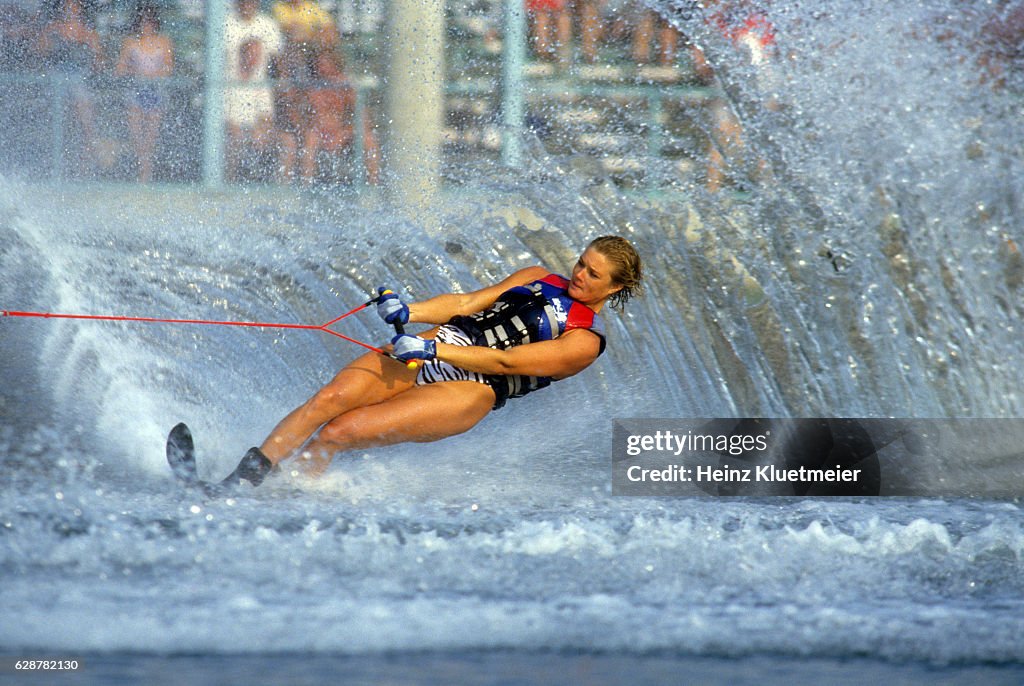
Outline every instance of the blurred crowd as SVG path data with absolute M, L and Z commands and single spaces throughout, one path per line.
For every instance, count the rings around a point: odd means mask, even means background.
M 45 89 L 7 78 L 2 130 L 13 131 L 10 123 L 57 116 L 60 148 L 85 177 L 117 165 L 145 183 L 155 178 L 182 178 L 188 150 L 196 167 L 204 78 L 202 5 L 189 0 L 47 0 L 39 11 L 25 9 L 32 0 L 0 0 L 0 75 L 45 76 Z M 381 62 L 383 26 L 382 0 L 231 0 L 224 33 L 223 114 L 226 179 L 313 183 L 357 176 L 373 184 L 380 179 L 380 143 L 374 115 L 378 100 L 367 102 L 348 74 L 345 61 L 369 41 Z M 776 37 L 768 0 L 678 0 L 664 4 L 662 17 L 641 0 L 523 0 L 527 13 L 531 59 L 555 68 L 599 64 L 651 65 L 670 70 L 684 62 L 693 81 L 710 87 L 717 84 L 716 72 L 701 48 L 677 27 L 698 25 L 704 33 L 730 45 L 748 65 L 767 109 L 778 107 L 772 92 L 773 62 L 777 62 Z M 977 19 L 982 44 L 978 60 L 985 80 L 1002 85 L 1013 64 L 1020 64 L 1024 33 L 1024 1 L 994 0 Z M 710 100 L 705 107 L 710 114 L 707 185 L 713 190 L 721 186 L 729 157 L 742 154 L 742 130 L 724 100 Z M 447 4 L 448 19 L 476 18 L 485 53 L 500 55 L 502 0 L 464 0 L 462 5 Z M 181 27 L 189 2 L 196 5 L 190 26 Z M 172 27 L 165 26 L 163 13 L 174 12 Z M 40 105 L 31 109 L 32 91 Z
M 368 112 L 358 106 L 357 92 L 346 74 L 340 34 L 335 19 L 314 0 L 278 0 L 268 13 L 262 11 L 260 0 L 236 0 L 236 10 L 228 19 L 225 34 L 226 73 L 228 82 L 224 103 L 224 114 L 228 135 L 226 175 L 229 181 L 237 179 L 246 165 L 246 157 L 273 155 L 277 180 L 285 184 L 297 177 L 308 183 L 318 178 L 323 167 L 330 167 L 332 158 L 351 152 L 356 142 L 356 126 L 360 127 L 363 164 L 367 180 L 374 185 L 379 181 L 379 144 Z
M 202 102 L 197 82 L 204 77 L 202 12 L 193 26 L 181 30 L 181 3 L 138 0 L 126 14 L 116 2 L 93 0 L 48 0 L 38 13 L 27 11 L 23 0 L 10 0 L 0 7 L 0 72 L 46 76 L 34 99 L 47 103 L 36 111 L 59 109 L 61 155 L 82 177 L 131 174 L 144 183 L 160 177 L 181 177 L 189 142 L 200 128 Z M 223 116 L 225 140 L 224 168 L 226 180 L 269 180 L 286 183 L 335 179 L 356 165 L 363 179 L 376 184 L 380 176 L 380 148 L 372 103 L 362 102 L 346 71 L 345 56 L 352 53 L 353 33 L 380 34 L 384 26 L 377 0 L 342 0 L 328 11 L 319 0 L 231 0 L 224 33 Z M 607 62 L 609 50 L 638 65 L 674 66 L 682 38 L 678 30 L 638 0 L 524 0 L 528 18 L 530 53 L 540 62 L 560 64 Z M 487 1 L 488 40 L 499 40 L 501 2 Z M 32 107 L 8 101 L 8 119 L 32 120 Z M 24 88 L 9 92 L 13 101 L 31 92 Z M 172 29 L 164 26 L 164 12 L 174 13 Z M 687 44 L 699 64 L 699 50 Z
M 226 144 L 225 173 L 227 180 L 272 180 L 285 183 L 335 179 L 353 164 L 349 158 L 361 147 L 361 172 L 370 184 L 379 181 L 379 146 L 369 107 L 363 107 L 347 74 L 338 23 L 314 0 L 277 0 L 265 12 L 259 0 L 232 0 L 224 31 L 223 117 Z M 201 108 L 195 83 L 201 73 L 178 79 L 177 66 L 183 55 L 191 65 L 199 62 L 192 49 L 184 56 L 174 37 L 163 29 L 160 6 L 145 0 L 134 6 L 124 26 L 104 33 L 98 29 L 94 8 L 84 0 L 52 0 L 37 17 L 12 4 L 1 8 L 0 73 L 47 77 L 46 88 L 7 88 L 6 110 L 22 121 L 31 118 L 33 98 L 47 100 L 49 90 L 56 89 L 60 121 L 66 122 L 62 152 L 87 176 L 112 165 L 122 151 L 138 180 L 151 181 L 158 166 L 165 118 Z M 124 129 L 127 145 L 121 146 L 111 130 Z

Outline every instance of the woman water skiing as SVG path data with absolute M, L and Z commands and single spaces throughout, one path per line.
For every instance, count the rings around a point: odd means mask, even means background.
M 304 472 L 315 475 L 322 473 L 336 454 L 349 450 L 407 442 L 430 442 L 466 431 L 511 398 L 520 396 L 576 374 L 592 364 L 605 348 L 605 335 L 599 313 L 607 302 L 618 308 L 641 291 L 641 259 L 631 244 L 621 237 L 607 236 L 593 240 L 576 262 L 568 279 L 538 266 L 521 269 L 497 284 L 468 294 L 446 294 L 406 305 L 398 296 L 381 288 L 377 312 L 389 324 L 421 323 L 442 325 L 416 336 L 401 334 L 392 339 L 392 358 L 371 351 L 344 367 L 335 378 L 281 421 L 258 448 L 251 448 L 224 484 L 235 485 L 243 479 L 257 486 L 278 462 L 295 457 Z M 414 360 L 420 363 L 414 368 L 403 363 Z

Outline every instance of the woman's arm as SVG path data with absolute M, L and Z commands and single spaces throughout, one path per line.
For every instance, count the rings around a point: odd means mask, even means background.
M 436 357 L 457 367 L 485 374 L 535 376 L 562 379 L 578 373 L 594 362 L 600 353 L 600 337 L 587 329 L 572 329 L 554 340 L 532 343 L 501 350 L 480 346 L 459 346 L 436 342 Z
M 435 324 L 444 324 L 457 315 L 467 315 L 484 310 L 495 302 L 502 293 L 511 288 L 528 284 L 549 274 L 548 269 L 538 266 L 521 269 L 499 283 L 470 293 L 462 294 L 445 294 L 422 301 L 409 304 L 409 322 Z

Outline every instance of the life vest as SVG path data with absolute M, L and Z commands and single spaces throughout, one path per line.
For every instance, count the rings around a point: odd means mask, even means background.
M 569 280 L 557 274 L 550 274 L 542 279 L 507 290 L 488 309 L 471 315 L 454 317 L 449 322 L 469 335 L 474 344 L 502 350 L 531 343 L 552 340 L 570 330 L 580 328 L 592 331 L 600 338 L 599 354 L 604 352 L 606 344 L 603 322 L 593 310 L 569 297 L 567 291 Z M 537 377 L 521 375 L 484 375 L 488 383 L 496 393 L 495 409 L 504 405 L 507 399 L 518 397 L 547 386 L 554 380 L 550 377 Z

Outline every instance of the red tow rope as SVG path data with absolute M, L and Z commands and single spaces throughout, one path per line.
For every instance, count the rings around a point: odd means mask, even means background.
M 333 330 L 329 327 L 375 303 L 377 299 L 375 298 L 321 325 L 282 323 L 248 322 L 169 318 L 75 314 L 2 310 L 2 316 L 9 317 L 103 321 L 184 324 L 226 326 L 277 329 L 292 329 L 322 331 L 380 354 L 388 354 L 381 349 L 350 337 Z

